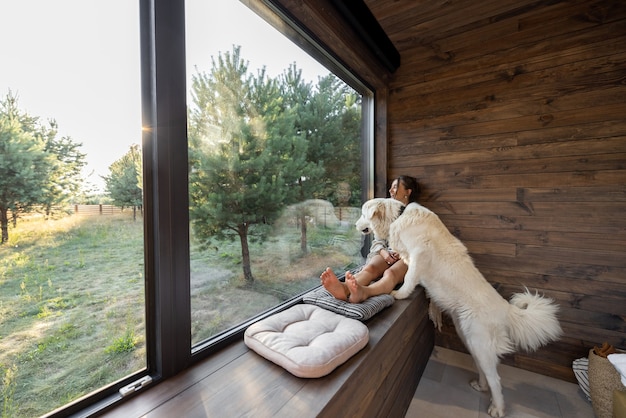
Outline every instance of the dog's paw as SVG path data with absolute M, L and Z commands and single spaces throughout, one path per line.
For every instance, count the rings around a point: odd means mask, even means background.
M 492 403 L 491 403 L 488 409 L 488 414 L 492 417 L 496 418 L 500 418 L 505 416 L 504 408 L 502 407 L 498 407 Z
M 471 380 L 469 383 L 472 388 L 477 391 L 484 392 L 488 391 L 489 390 L 488 385 L 484 384 L 486 385 L 481 386 L 478 380 Z

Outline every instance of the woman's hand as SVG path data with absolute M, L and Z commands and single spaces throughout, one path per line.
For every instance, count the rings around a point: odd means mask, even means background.
M 392 265 L 399 260 L 399 257 L 397 253 L 383 249 L 379 252 L 379 253 L 386 263 L 391 266 Z

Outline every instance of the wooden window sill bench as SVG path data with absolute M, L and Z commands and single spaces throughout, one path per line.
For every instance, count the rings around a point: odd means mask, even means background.
M 328 375 L 321 378 L 311 379 L 298 378 L 247 348 L 242 339 L 175 376 L 146 389 L 101 415 L 107 417 L 238 417 L 243 416 L 266 417 L 363 417 L 404 416 L 432 351 L 434 344 L 434 327 L 428 317 L 428 303 L 423 288 L 419 287 L 408 300 L 399 300 L 366 322 L 371 337 L 366 347 Z

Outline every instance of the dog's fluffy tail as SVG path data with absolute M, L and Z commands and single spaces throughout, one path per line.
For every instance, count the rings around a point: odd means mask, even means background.
M 562 330 L 557 318 L 558 307 L 552 300 L 532 293 L 528 289 L 523 293 L 515 293 L 510 300 L 511 306 L 509 310 L 509 335 L 513 343 L 518 347 L 528 351 L 533 351 L 549 342 L 557 340 L 562 335 Z

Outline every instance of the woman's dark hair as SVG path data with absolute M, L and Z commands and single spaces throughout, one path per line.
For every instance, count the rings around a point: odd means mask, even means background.
M 408 197 L 409 203 L 413 202 L 417 202 L 418 198 L 420 194 L 420 187 L 418 181 L 413 177 L 405 175 L 401 175 L 397 178 L 399 183 L 402 183 L 405 188 L 412 191 Z

